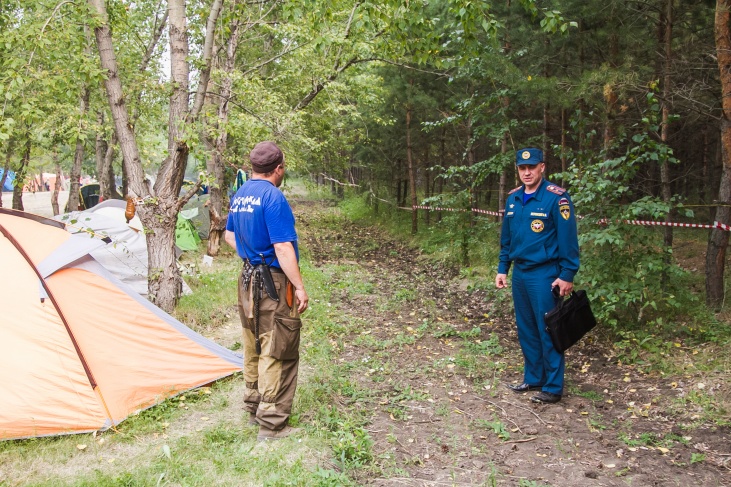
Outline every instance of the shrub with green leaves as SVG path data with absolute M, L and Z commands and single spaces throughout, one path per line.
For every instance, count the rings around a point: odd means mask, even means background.
M 578 224 L 581 253 L 580 283 L 589 287 L 595 314 L 600 321 L 616 329 L 635 323 L 651 322 L 659 317 L 677 312 L 682 302 L 689 302 L 694 299 L 682 284 L 686 273 L 671 261 L 672 249 L 664 248 L 662 235 L 645 227 L 626 224 L 625 220 L 664 220 L 671 210 L 692 218 L 692 211 L 684 209 L 678 196 L 666 203 L 659 198 L 640 194 L 634 183 L 640 170 L 666 161 L 670 164 L 677 163 L 671 148 L 659 141 L 659 107 L 652 92 L 647 95 L 648 109 L 642 123 L 643 131 L 634 135 L 631 140 L 621 137 L 610 151 L 578 150 L 567 155 L 574 162 L 563 175 L 568 184 L 577 213 L 581 216 Z M 626 148 L 623 154 L 610 157 L 621 146 Z

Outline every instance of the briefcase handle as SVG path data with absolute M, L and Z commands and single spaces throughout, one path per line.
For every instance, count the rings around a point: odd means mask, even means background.
M 553 296 L 557 299 L 559 299 L 561 298 L 560 294 L 560 290 L 559 286 L 553 286 L 551 291 Z

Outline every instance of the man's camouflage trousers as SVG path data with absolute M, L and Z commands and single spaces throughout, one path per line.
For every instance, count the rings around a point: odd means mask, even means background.
M 245 384 L 244 401 L 246 410 L 250 413 L 254 413 L 259 424 L 274 431 L 285 427 L 290 416 L 297 383 L 301 321 L 297 308 L 296 298 L 291 307 L 287 305 L 286 292 L 287 279 L 284 272 L 271 272 L 280 301 L 275 301 L 262 291 L 259 301 L 259 337 L 261 345 L 261 354 L 257 353 L 255 343 L 255 326 L 254 293 L 259 292 L 255 287 L 253 276 L 249 285 L 245 287 L 243 272 L 239 278 L 238 293 L 238 306 L 243 329 L 243 347 L 244 351 L 243 370 Z

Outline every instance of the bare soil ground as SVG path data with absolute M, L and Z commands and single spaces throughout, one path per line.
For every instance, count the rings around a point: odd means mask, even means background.
M 52 218 L 53 214 L 51 200 L 53 193 L 52 191 L 44 191 L 42 192 L 24 192 L 22 198 L 24 210 L 27 212 Z M 12 202 L 13 192 L 2 192 L 2 207 L 7 208 L 12 208 Z M 68 191 L 60 191 L 58 197 L 58 203 L 62 212 L 68 200 Z
M 677 343 L 671 360 L 688 362 L 687 374 L 673 377 L 622 364 L 599 327 L 567 353 L 566 394 L 556 405 L 533 405 L 528 394 L 517 395 L 505 387 L 506 383 L 522 383 L 522 357 L 517 341 L 509 294 L 495 291 L 468 291 L 457 270 L 436 264 L 374 226 L 361 226 L 343 220 L 333 208 L 328 216 L 316 202 L 294 201 L 301 237 L 315 265 L 330 275 L 333 303 L 350 332 L 342 341 L 339 363 L 352 371 L 352 377 L 367 394 L 366 398 L 341 397 L 340 407 L 365 407 L 371 411 L 368 430 L 374 441 L 373 454 L 379 469 L 359 472 L 358 482 L 369 485 L 654 486 L 731 486 L 731 432 L 710 422 L 699 403 L 685 400 L 689 397 L 710 397 L 728 407 L 731 392 L 728 379 L 723 373 L 703 372 L 692 366 L 694 352 Z M 322 219 L 340 220 L 340 225 L 322 225 Z

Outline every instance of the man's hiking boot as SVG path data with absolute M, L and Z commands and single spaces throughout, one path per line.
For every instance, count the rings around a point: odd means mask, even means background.
M 257 438 L 258 441 L 270 441 L 277 440 L 291 436 L 296 434 L 300 432 L 302 428 L 295 428 L 290 426 L 286 426 L 280 430 L 272 430 L 263 426 L 260 426 L 259 431 Z

